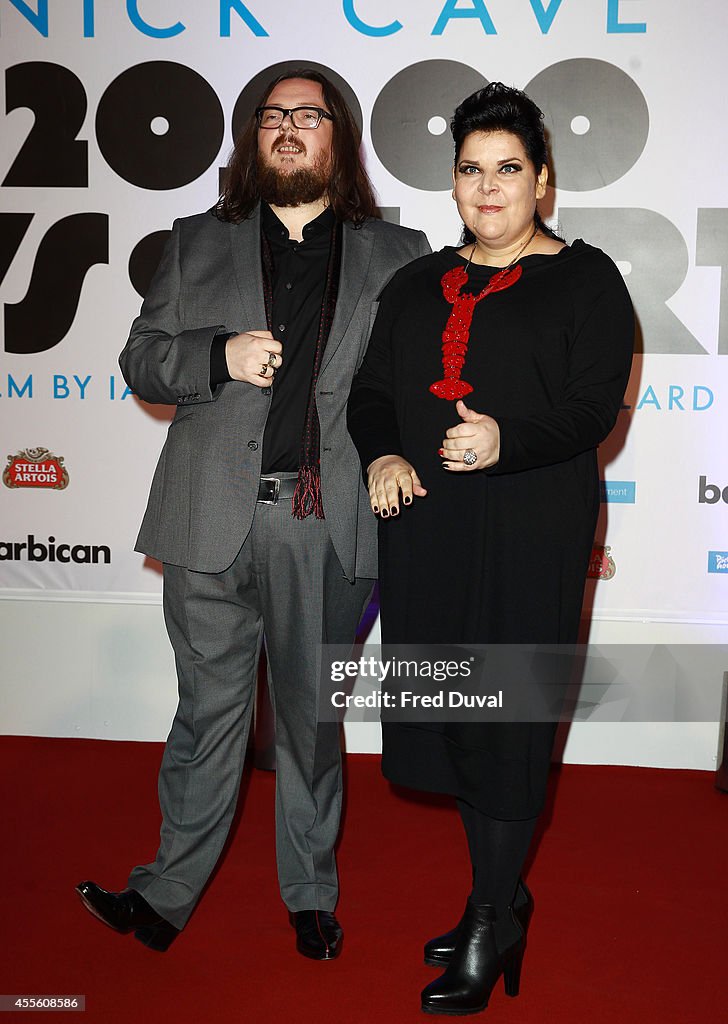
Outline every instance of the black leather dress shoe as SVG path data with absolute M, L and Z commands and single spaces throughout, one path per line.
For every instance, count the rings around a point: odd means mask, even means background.
M 123 934 L 133 931 L 137 939 L 150 948 L 160 951 L 165 951 L 180 931 L 158 914 L 137 891 L 130 889 L 119 892 L 107 891 L 91 881 L 86 881 L 79 884 L 76 888 L 86 909 L 106 925 Z
M 309 910 L 291 913 L 291 922 L 295 928 L 297 936 L 296 948 L 298 952 L 309 958 L 319 960 L 332 960 L 340 954 L 343 941 L 343 931 L 333 913 L 319 910 Z

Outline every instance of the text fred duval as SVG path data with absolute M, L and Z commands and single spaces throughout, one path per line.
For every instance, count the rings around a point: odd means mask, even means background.
M 336 709 L 357 708 L 385 708 L 390 709 L 423 708 L 503 708 L 503 691 L 499 690 L 494 694 L 469 694 L 454 690 L 425 694 L 404 690 L 397 692 L 382 692 L 377 690 L 367 694 L 347 694 L 343 691 L 336 691 L 331 696 L 331 703 Z

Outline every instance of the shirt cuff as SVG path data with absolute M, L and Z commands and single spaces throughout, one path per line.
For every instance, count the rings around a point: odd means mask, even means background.
M 222 384 L 233 380 L 228 371 L 225 348 L 226 343 L 229 338 L 234 337 L 236 332 L 225 332 L 216 334 L 212 341 L 210 352 L 210 387 L 213 389 Z

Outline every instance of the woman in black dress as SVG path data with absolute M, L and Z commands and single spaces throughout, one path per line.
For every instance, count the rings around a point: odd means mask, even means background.
M 596 447 L 613 428 L 629 375 L 633 343 L 633 312 L 621 275 L 607 254 L 579 240 L 568 246 L 542 223 L 535 205 L 545 194 L 548 175 L 542 113 L 523 92 L 493 83 L 462 102 L 451 124 L 455 145 L 452 192 L 464 225 L 463 244 L 426 256 L 399 271 L 382 294 L 368 351 L 351 393 L 348 425 L 367 474 L 372 510 L 379 515 L 381 624 L 383 643 L 572 644 L 577 638 L 586 573 L 600 504 Z M 550 723 L 383 723 L 383 771 L 391 781 L 418 789 L 454 794 L 465 826 L 473 868 L 473 885 L 462 920 L 452 931 L 425 944 L 425 962 L 447 969 L 421 993 L 423 1011 L 464 1015 L 482 1010 L 502 973 L 507 994 L 516 996 L 532 901 L 520 874 L 544 799 L 555 726 Z

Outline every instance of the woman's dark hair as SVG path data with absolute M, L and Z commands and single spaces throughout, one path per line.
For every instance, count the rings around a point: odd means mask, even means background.
M 493 82 L 467 97 L 456 109 L 450 125 L 455 147 L 454 161 L 457 165 L 462 146 L 467 136 L 474 132 L 488 133 L 501 131 L 511 133 L 519 138 L 537 175 L 544 164 L 549 164 L 542 111 L 524 92 L 499 82 Z M 547 236 L 564 241 L 546 225 L 536 209 L 534 219 L 539 230 Z M 468 228 L 463 228 L 463 243 L 475 242 L 475 237 Z
M 359 155 L 360 134 L 355 121 L 340 91 L 326 77 L 314 70 L 302 68 L 286 72 L 270 83 L 256 104 L 256 108 L 264 105 L 273 90 L 280 82 L 291 79 L 305 79 L 318 83 L 322 89 L 324 102 L 333 119 L 332 150 L 331 168 L 327 190 L 328 202 L 338 220 L 351 222 L 358 227 L 368 218 L 380 216 L 371 183 Z M 252 212 L 259 200 L 257 165 L 258 147 L 258 123 L 254 111 L 237 139 L 226 171 L 225 186 L 213 211 L 219 219 L 237 223 L 247 218 Z

